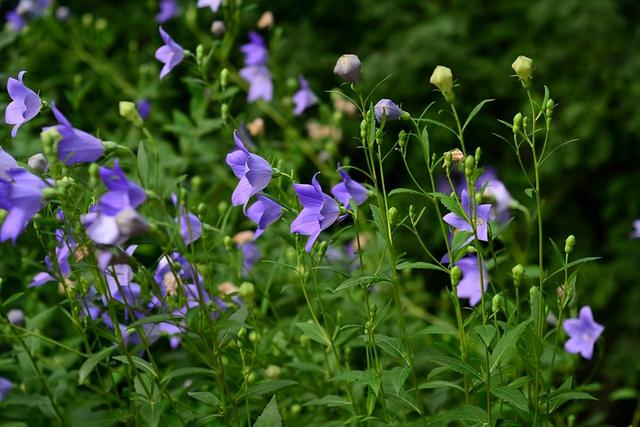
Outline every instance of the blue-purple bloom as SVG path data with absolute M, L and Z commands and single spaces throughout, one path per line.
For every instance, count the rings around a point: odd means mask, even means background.
M 48 256 L 45 257 L 45 262 L 48 271 L 36 274 L 28 287 L 39 287 L 51 281 L 55 281 L 58 274 L 62 275 L 62 278 L 66 278 L 70 275 L 71 271 L 69 260 L 70 255 L 76 251 L 76 245 L 74 239 L 70 235 L 67 239 L 63 230 L 58 228 L 55 233 L 57 244 L 55 251 L 55 258 L 56 264 L 54 265 L 53 260 Z
M 365 202 L 368 197 L 368 193 L 366 189 L 363 185 L 352 179 L 344 169 L 338 167 L 338 171 L 343 180 L 342 182 L 337 184 L 332 188 L 331 192 L 335 198 L 341 202 L 345 208 L 349 207 L 352 200 L 355 202 L 356 206 L 359 206 Z
M 444 216 L 443 219 L 446 223 L 457 229 L 473 233 L 473 227 L 470 221 L 473 221 L 474 216 L 472 210 L 473 206 L 471 203 L 470 198 L 466 190 L 464 190 L 461 195 L 462 207 L 468 219 L 460 216 L 455 213 L 449 213 Z M 477 208 L 475 219 L 476 224 L 477 238 L 482 241 L 488 241 L 488 228 L 489 214 L 491 206 L 490 204 L 479 204 Z
M 160 73 L 160 79 L 162 79 L 176 66 L 184 59 L 184 49 L 178 44 L 164 31 L 162 27 L 159 27 L 160 34 L 165 44 L 156 50 L 155 54 L 155 58 L 164 64 L 164 65 Z
M 160 10 L 156 17 L 156 22 L 162 24 L 173 18 L 177 15 L 178 10 L 178 6 L 176 0 L 160 0 L 159 6 Z
M 232 202 L 233 206 L 246 205 L 250 198 L 264 189 L 269 183 L 272 177 L 273 171 L 269 163 L 261 157 L 248 151 L 242 141 L 237 130 L 234 130 L 234 140 L 235 148 L 226 157 L 226 162 L 231 168 L 235 176 L 240 179 L 238 184 L 232 195 Z
M 0 149 L 0 180 L 10 181 L 12 179 L 7 173 L 7 171 L 18 167 L 16 160 L 8 153 L 1 148 Z
M 239 71 L 239 74 L 249 85 L 247 100 L 249 102 L 254 102 L 262 98 L 264 101 L 269 102 L 273 99 L 273 84 L 269 70 L 266 65 L 253 65 L 251 66 L 246 66 Z
M 455 263 L 460 269 L 462 273 L 461 279 L 456 288 L 458 298 L 468 298 L 470 306 L 475 306 L 481 299 L 482 294 L 481 285 L 481 279 L 478 267 L 477 255 L 472 255 L 461 259 Z M 484 292 L 487 292 L 488 282 L 488 277 L 486 272 L 486 268 L 483 261 L 482 266 L 482 271 L 483 275 L 482 279 L 484 286 Z
M 44 201 L 42 191 L 47 185 L 42 179 L 22 168 L 13 168 L 5 171 L 11 180 L 0 180 L 0 208 L 9 212 L 2 225 L 0 232 L 0 243 L 10 239 L 15 246 L 18 237 L 32 218 L 44 205 Z
M 212 11 L 212 12 L 216 13 L 219 8 L 222 1 L 223 0 L 198 0 L 197 5 L 198 8 L 210 7 Z
M 294 115 L 299 115 L 303 113 L 306 109 L 318 103 L 318 99 L 315 94 L 311 89 L 307 80 L 301 75 L 299 78 L 300 89 L 293 95 L 293 101 L 295 105 L 294 111 Z
M 136 107 L 140 116 L 143 120 L 145 120 L 149 117 L 151 110 L 151 103 L 148 99 L 144 98 L 137 101 L 136 102 Z
M 640 219 L 638 219 L 633 221 L 633 225 L 634 229 L 631 233 L 630 236 L 632 238 L 640 238 Z M 1 164 L 0 166 L 0 174 L 1 172 Z
M 398 120 L 402 114 L 402 109 L 390 99 L 381 99 L 375 104 L 374 108 L 374 112 L 377 122 L 380 124 L 385 116 L 387 120 Z
M 9 392 L 13 389 L 13 385 L 8 379 L 4 377 L 0 377 L 0 402 L 4 400 Z
M 489 197 L 492 202 L 491 204 L 490 219 L 505 222 L 509 219 L 509 212 L 511 204 L 514 200 L 508 191 L 503 182 L 498 179 L 494 169 L 487 169 L 483 174 L 479 176 L 476 182 L 476 189 L 478 191 L 484 187 L 483 196 Z
M 317 172 L 312 179 L 312 184 L 293 184 L 293 185 L 303 209 L 290 225 L 290 232 L 309 236 L 305 249 L 310 252 L 315 241 L 321 232 L 336 222 L 339 215 L 339 207 L 336 201 L 328 195 L 323 192 L 321 187 L 317 180 Z
M 260 258 L 261 255 L 258 246 L 253 242 L 249 241 L 239 246 L 242 253 L 243 259 L 243 272 L 246 276 L 250 270 L 257 262 Z
M 61 136 L 57 148 L 59 160 L 68 166 L 78 163 L 88 163 L 93 162 L 100 158 L 105 148 L 99 139 L 88 133 L 72 127 L 70 122 L 58 109 L 52 101 L 51 106 L 54 115 L 60 125 L 53 126 Z
M 265 65 L 268 61 L 269 57 L 266 44 L 263 38 L 255 32 L 252 31 L 248 33 L 250 42 L 242 45 L 240 49 L 245 56 L 244 66 L 259 65 Z
M 257 194 L 257 200 L 246 210 L 246 216 L 258 225 L 254 237 L 255 240 L 263 233 L 268 226 L 278 220 L 282 214 L 282 209 L 280 205 L 271 199 L 261 194 Z
M 583 306 L 580 310 L 578 319 L 568 319 L 563 322 L 563 328 L 570 338 L 565 344 L 565 350 L 570 353 L 580 353 L 586 359 L 591 359 L 593 354 L 593 348 L 598 337 L 602 334 L 604 327 L 594 321 L 592 312 L 590 306 Z
M 20 31 L 26 26 L 27 22 L 25 18 L 19 13 L 15 10 L 11 10 L 5 13 L 5 20 L 9 23 L 10 27 L 13 31 Z
M 32 90 L 24 85 L 23 81 L 23 77 L 26 71 L 21 71 L 18 75 L 18 80 L 9 77 L 7 84 L 7 89 L 12 101 L 6 108 L 5 113 L 5 123 L 14 125 L 11 134 L 15 139 L 18 130 L 21 125 L 35 117 L 40 111 L 42 104 L 39 96 Z

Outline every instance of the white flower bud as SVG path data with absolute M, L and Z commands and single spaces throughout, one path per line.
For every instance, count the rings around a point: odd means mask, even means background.
M 48 168 L 48 163 L 46 157 L 41 153 L 37 153 L 28 159 L 28 163 L 29 168 L 42 172 L 46 172 Z
M 211 26 L 210 30 L 213 35 L 217 37 L 221 37 L 225 32 L 226 29 L 225 24 L 222 20 L 214 20 L 211 25 Z
M 343 79 L 347 82 L 352 83 L 356 83 L 360 81 L 360 75 L 361 63 L 359 59 L 356 55 L 352 54 L 345 54 L 340 57 L 337 62 L 334 68 L 334 73 Z
M 512 65 L 512 69 L 513 69 L 520 80 L 525 81 L 531 78 L 532 73 L 533 69 L 532 63 L 533 63 L 532 59 L 521 55 L 516 58 Z
M 437 87 L 442 93 L 446 93 L 451 91 L 453 87 L 453 81 L 452 70 L 446 66 L 438 65 L 434 70 L 430 78 L 430 83 Z

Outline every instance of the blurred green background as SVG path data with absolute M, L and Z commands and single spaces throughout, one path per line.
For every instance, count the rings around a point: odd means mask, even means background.
M 522 91 L 509 66 L 519 54 L 534 59 L 534 89 L 540 97 L 546 84 L 556 104 L 551 141 L 553 147 L 574 137 L 580 140 L 561 149 L 543 167 L 542 183 L 547 237 L 561 243 L 571 233 L 577 238 L 576 256 L 602 256 L 602 261 L 582 266 L 577 286 L 581 305 L 591 305 L 597 321 L 605 325 L 605 353 L 599 362 L 584 363 L 583 380 L 596 370 L 594 379 L 602 385 L 602 395 L 624 387 L 638 389 L 640 366 L 637 356 L 640 346 L 640 240 L 629 239 L 633 220 L 640 217 L 640 148 L 640 55 L 636 52 L 640 42 L 640 8 L 635 0 L 444 1 L 374 0 L 261 1 L 247 11 L 240 34 L 251 29 L 263 11 L 272 10 L 277 26 L 267 32 L 272 56 L 270 64 L 278 95 L 289 93 L 285 81 L 303 72 L 319 96 L 329 104 L 329 92 L 339 83 L 330 70 L 341 53 L 357 53 L 363 63 L 364 87 L 371 88 L 388 75 L 373 99 L 389 97 L 416 115 L 433 101 L 432 114 L 444 105 L 427 81 L 436 64 L 449 65 L 459 85 L 455 90 L 460 111 L 467 114 L 481 99 L 496 98 L 475 119 L 466 138 L 470 147 L 483 147 L 483 164 L 494 166 L 514 197 L 525 204 L 524 183 L 512 151 L 493 133 L 508 136 L 510 131 L 497 122 L 497 118 L 510 121 L 517 111 L 528 111 Z M 111 140 L 126 140 L 129 135 L 110 129 L 121 129 L 116 103 L 123 99 L 151 98 L 153 105 L 151 125 L 163 133 L 167 147 L 174 149 L 176 159 L 164 159 L 179 171 L 202 172 L 221 160 L 220 153 L 207 154 L 195 163 L 180 163 L 179 153 L 185 153 L 182 138 L 170 129 L 177 119 L 172 109 L 189 110 L 189 101 L 182 82 L 176 76 L 159 83 L 153 53 L 160 43 L 153 17 L 158 10 L 156 0 L 126 1 L 70 0 L 63 3 L 71 10 L 71 22 L 63 30 L 43 20 L 34 22 L 25 34 L 6 33 L 0 41 L 1 81 L 23 69 L 29 70 L 24 82 L 66 105 L 65 112 L 77 128 L 104 131 Z M 188 16 L 196 0 L 181 2 L 181 15 L 164 26 L 186 48 L 193 50 L 198 41 L 209 37 L 208 28 L 214 16 L 209 12 Z M 629 422 L 637 401 L 596 402 L 594 409 L 608 413 L 608 422 L 615 426 Z M 5 131 L 1 141 L 3 147 L 17 156 L 31 155 L 38 142 L 24 135 L 12 142 Z M 358 129 L 358 118 L 345 124 L 341 153 L 357 154 L 346 145 Z M 455 141 L 449 136 L 434 131 L 433 142 L 439 151 L 451 149 Z M 0 1 L 1 14 L 15 6 L 16 1 Z M 392 186 L 411 186 L 398 173 Z M 221 154 L 229 147 L 217 138 Z M 236 65 L 242 63 L 238 51 L 233 56 Z M 8 99 L 3 92 L 0 99 L 4 105 Z M 36 118 L 34 127 L 46 124 Z

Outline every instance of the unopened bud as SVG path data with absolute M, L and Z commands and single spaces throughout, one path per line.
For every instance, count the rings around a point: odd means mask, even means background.
M 567 237 L 565 244 L 565 249 L 564 249 L 566 254 L 570 254 L 573 250 L 573 248 L 575 244 L 575 236 L 573 235 L 571 235 Z
M 528 126 L 528 118 L 529 117 L 525 116 L 522 121 L 522 126 L 525 133 L 527 132 Z
M 258 333 L 259 332 L 253 331 L 249 333 L 249 341 L 253 343 L 254 343 L 258 342 L 260 338 L 260 334 Z
M 492 299 L 492 311 L 494 314 L 498 313 L 502 309 L 504 305 L 504 301 L 503 297 L 499 294 L 496 294 Z
M 459 282 L 461 278 L 462 273 L 460 268 L 458 266 L 454 266 L 450 271 L 450 276 L 451 284 L 452 286 L 456 286 Z
M 302 408 L 301 405 L 297 404 L 293 404 L 290 409 L 292 415 L 298 415 L 301 411 Z
M 19 325 L 24 325 L 25 321 L 25 315 L 23 311 L 19 309 L 12 309 L 7 312 L 7 317 L 8 321 L 12 324 Z
M 226 103 L 223 103 L 220 108 L 221 110 L 221 119 L 226 122 L 228 117 L 229 107 L 230 106 Z
M 274 17 L 273 13 L 269 11 L 265 11 L 261 16 L 257 22 L 256 24 L 257 28 L 261 29 L 265 29 L 270 27 L 273 26 L 274 22 Z
M 247 335 L 247 331 L 246 328 L 242 327 L 243 328 L 240 328 L 237 334 L 237 337 L 241 339 L 245 337 Z
M 482 152 L 481 147 L 477 147 L 475 153 L 475 164 L 479 164 Z
M 512 64 L 512 68 L 515 72 L 518 77 L 523 83 L 527 83 L 531 77 L 533 68 L 532 64 L 533 60 L 525 56 L 518 56 Z
M 139 128 L 143 126 L 143 121 L 136 106 L 135 102 L 125 101 L 119 101 L 119 114 L 124 118 L 130 122 L 135 126 Z
M 230 236 L 225 236 L 223 240 L 224 245 L 227 251 L 231 251 L 234 247 L 235 246 L 233 240 Z
M 224 34 L 226 29 L 225 24 L 222 20 L 214 20 L 211 25 L 210 32 L 216 37 L 220 37 Z
M 240 296 L 244 299 L 252 299 L 255 293 L 255 289 L 254 285 L 250 282 L 243 282 L 240 287 L 238 292 Z
M 202 218 L 202 217 L 206 216 L 206 215 L 208 208 L 206 204 L 202 203 L 200 203 L 197 208 L 197 212 L 198 216 Z
M 324 256 L 328 247 L 328 243 L 325 241 L 321 241 L 317 246 L 317 250 L 319 258 L 325 257 Z
M 406 144 L 406 132 L 403 130 L 401 130 L 398 135 L 398 144 L 400 148 L 404 148 L 404 147 Z
M 125 208 L 118 213 L 115 218 L 118 229 L 121 235 L 132 236 L 143 234 L 148 230 L 149 226 L 145 219 L 140 215 L 137 212 L 134 208 Z
M 539 291 L 537 287 L 533 286 L 529 289 L 530 295 L 530 299 L 532 304 L 536 301 L 539 295 Z
M 397 210 L 396 208 L 392 206 L 393 207 L 389 208 L 388 215 L 389 224 L 392 225 L 394 224 L 397 216 Z
M 465 162 L 465 175 L 468 176 L 472 175 L 473 172 L 475 167 L 475 158 L 470 155 L 466 157 Z
M 99 165 L 95 163 L 90 163 L 89 167 L 90 187 L 94 188 L 96 187 L 99 180 Z
M 44 147 L 44 153 L 47 155 L 55 155 L 57 150 L 57 142 L 62 138 L 56 127 L 50 127 L 40 133 L 40 137 Z
M 437 87 L 440 91 L 444 94 L 451 92 L 453 87 L 453 83 L 452 70 L 446 66 L 438 65 L 434 70 L 430 78 L 430 83 Z
M 549 99 L 546 104 L 546 116 L 549 118 L 551 118 L 553 114 L 554 105 L 554 101 L 551 99 Z
M 449 170 L 452 162 L 452 154 L 449 150 L 449 152 L 445 152 L 444 157 L 444 163 L 443 163 L 446 170 Z
M 46 172 L 48 168 L 48 163 L 46 157 L 41 153 L 37 153 L 29 158 L 27 163 L 29 168 L 36 170 L 40 172 Z
M 519 132 L 522 121 L 523 118 L 522 113 L 518 112 L 514 117 L 513 122 L 513 133 L 516 134 Z
M 276 379 L 280 377 L 281 371 L 280 367 L 279 367 L 275 365 L 270 365 L 266 368 L 265 373 L 266 377 L 270 379 Z
M 518 286 L 521 282 L 524 275 L 524 267 L 520 264 L 518 264 L 512 268 L 512 273 L 513 277 L 514 285 Z
M 220 83 L 221 87 L 223 90 L 226 89 L 227 83 L 228 85 L 228 80 L 229 72 L 227 68 L 223 68 L 220 72 Z
M 347 82 L 352 83 L 357 83 L 360 81 L 361 63 L 359 59 L 356 55 L 352 54 L 344 54 L 338 59 L 333 71 L 337 75 Z

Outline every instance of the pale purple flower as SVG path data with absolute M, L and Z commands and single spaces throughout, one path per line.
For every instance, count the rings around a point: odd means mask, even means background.
M 44 200 L 42 195 L 42 191 L 47 185 L 41 178 L 21 168 L 13 168 L 4 172 L 10 177 L 11 181 L 0 180 L 0 209 L 4 209 L 9 212 L 2 225 L 0 232 L 0 243 L 10 239 L 15 246 L 18 237 L 32 218 L 44 205 Z
M 160 10 L 156 17 L 156 22 L 162 24 L 173 18 L 177 15 L 178 10 L 178 6 L 176 0 L 160 0 L 159 5 Z
M 60 125 L 53 126 L 61 136 L 60 140 L 57 147 L 59 160 L 68 166 L 78 163 L 87 163 L 94 162 L 102 156 L 104 149 L 102 142 L 97 138 L 90 134 L 81 130 L 72 127 L 70 122 L 58 109 L 52 101 L 51 106 L 54 115 Z
M 482 292 L 481 289 L 481 278 L 478 267 L 477 255 L 472 255 L 461 259 L 455 263 L 460 269 L 462 273 L 461 279 L 456 288 L 458 298 L 469 299 L 469 304 L 474 307 L 481 299 Z M 483 261 L 482 266 L 483 275 L 482 280 L 484 284 L 484 292 L 487 292 L 488 282 L 488 277 L 486 272 L 486 268 Z
M 632 238 L 640 238 L 640 219 L 638 219 L 633 221 L 633 225 L 634 229 L 631 233 L 630 236 Z M 1 171 L 1 165 L 0 167 L 0 173 Z
M 6 172 L 10 170 L 18 167 L 16 160 L 8 153 L 1 148 L 0 149 L 0 180 L 10 181 L 12 178 Z
M 280 205 L 271 199 L 261 194 L 257 194 L 257 200 L 246 210 L 246 216 L 258 225 L 258 226 L 254 235 L 254 240 L 258 238 L 265 230 L 268 226 L 278 220 L 282 214 L 282 209 Z
M 243 244 L 239 246 L 242 253 L 243 259 L 243 271 L 245 275 L 249 272 L 251 268 L 255 265 L 260 258 L 260 252 L 258 246 L 254 243 L 250 241 Z
M 165 44 L 156 50 L 155 54 L 155 58 L 164 64 L 164 65 L 160 73 L 160 79 L 162 79 L 176 66 L 184 59 L 184 49 L 178 44 L 164 31 L 162 27 L 159 27 L 160 34 Z
M 265 65 L 251 65 L 243 68 L 239 71 L 240 76 L 246 81 L 248 82 L 249 86 L 247 101 L 252 102 L 262 99 L 267 102 L 271 101 L 273 97 L 273 84 L 269 70 Z
M 198 0 L 197 5 L 198 8 L 210 7 L 212 11 L 212 12 L 216 13 L 220 6 L 222 2 L 222 0 Z
M 315 94 L 311 89 L 308 82 L 304 77 L 300 76 L 299 79 L 300 89 L 293 95 L 293 101 L 295 105 L 294 111 L 294 115 L 299 115 L 303 113 L 306 109 L 318 103 L 318 99 Z
M 40 16 L 44 14 L 46 8 L 50 6 L 53 0 L 20 0 L 20 1 L 16 9 L 19 13 L 24 14 L 28 14 L 32 16 Z
M 26 26 L 27 22 L 25 18 L 19 13 L 15 9 L 10 11 L 6 12 L 5 17 L 6 20 L 9 24 L 10 28 L 14 31 L 20 31 Z
M 390 99 L 381 99 L 375 104 L 374 109 L 375 116 L 378 123 L 381 123 L 384 116 L 389 121 L 394 120 L 398 120 L 402 113 L 402 109 Z
M 496 220 L 502 222 L 508 222 L 510 206 L 514 200 L 508 191 L 503 182 L 498 179 L 494 169 L 487 169 L 483 174 L 479 176 L 476 182 L 476 190 L 478 191 L 484 188 L 483 196 L 489 197 L 492 201 L 490 219 Z
M 182 211 L 177 221 L 180 225 L 181 235 L 185 245 L 188 245 L 197 240 L 201 237 L 202 233 L 202 224 L 199 218 L 194 214 L 190 212 L 186 212 Z
M 4 377 L 0 377 L 0 402 L 4 400 L 9 392 L 13 389 L 13 385 L 8 379 Z
M 136 102 L 136 107 L 140 116 L 143 120 L 145 120 L 149 117 L 151 110 L 151 103 L 148 99 L 144 98 L 137 101 Z
M 473 233 L 473 225 L 469 222 L 473 220 L 472 204 L 469 196 L 466 190 L 464 190 L 461 195 L 462 207 L 468 219 L 460 216 L 455 213 L 449 213 L 444 216 L 443 219 L 446 223 L 457 229 Z M 489 214 L 491 206 L 490 204 L 481 204 L 477 206 L 476 217 L 476 224 L 477 238 L 482 241 L 488 241 L 488 228 Z
M 65 6 L 59 6 L 56 10 L 55 14 L 56 18 L 60 21 L 64 21 L 68 19 L 70 17 L 71 13 L 69 8 Z
M 580 353 L 586 359 L 591 359 L 593 354 L 593 349 L 596 341 L 603 331 L 604 327 L 594 321 L 592 312 L 590 306 L 583 306 L 580 310 L 578 319 L 568 319 L 563 322 L 563 328 L 570 338 L 565 343 L 565 350 L 570 353 Z
M 333 72 L 347 82 L 352 83 L 356 83 L 360 81 L 360 75 L 361 63 L 359 59 L 356 55 L 352 54 L 346 54 L 339 57 L 335 66 Z
M 310 252 L 315 241 L 321 232 L 337 221 L 339 214 L 339 206 L 335 200 L 323 192 L 321 187 L 317 180 L 317 172 L 312 179 L 312 184 L 293 184 L 293 185 L 303 209 L 291 224 L 290 229 L 291 233 L 297 233 L 309 236 L 305 249 Z
M 268 61 L 269 57 L 267 47 L 262 37 L 255 32 L 251 31 L 249 34 L 249 43 L 242 45 L 240 49 L 245 56 L 244 66 L 261 65 L 265 65 Z
M 345 208 L 349 207 L 352 200 L 356 203 L 356 207 L 362 205 L 368 197 L 368 193 L 365 187 L 361 184 L 352 179 L 344 169 L 338 167 L 338 171 L 344 181 L 337 184 L 332 188 L 331 192 L 335 198 L 341 202 Z
M 124 264 L 118 264 L 108 268 L 105 272 L 105 276 L 109 290 L 109 294 L 111 298 L 130 307 L 134 307 L 138 305 L 138 300 L 141 292 L 141 288 L 139 284 L 133 282 L 133 271 L 130 265 Z
M 42 104 L 39 96 L 32 90 L 24 85 L 23 81 L 23 77 L 26 71 L 21 71 L 18 75 L 18 80 L 10 77 L 7 83 L 7 89 L 12 101 L 6 108 L 5 113 L 5 123 L 14 125 L 11 134 L 15 139 L 18 130 L 21 125 L 35 117 L 40 111 Z
M 260 192 L 268 185 L 272 177 L 273 171 L 269 163 L 261 157 L 248 151 L 242 141 L 237 130 L 234 130 L 234 140 L 235 148 L 226 157 L 226 162 L 231 168 L 235 176 L 240 179 L 239 183 L 233 193 L 231 198 L 233 206 L 245 205 L 252 196 Z
M 45 257 L 45 261 L 48 271 L 36 274 L 28 287 L 30 288 L 41 286 L 48 282 L 57 280 L 56 277 L 59 273 L 64 279 L 70 275 L 71 271 L 69 260 L 70 255 L 76 251 L 76 244 L 72 236 L 66 237 L 63 229 L 57 229 L 55 233 L 57 244 L 55 251 L 55 258 L 56 264 L 54 264 L 52 259 L 48 256 Z

